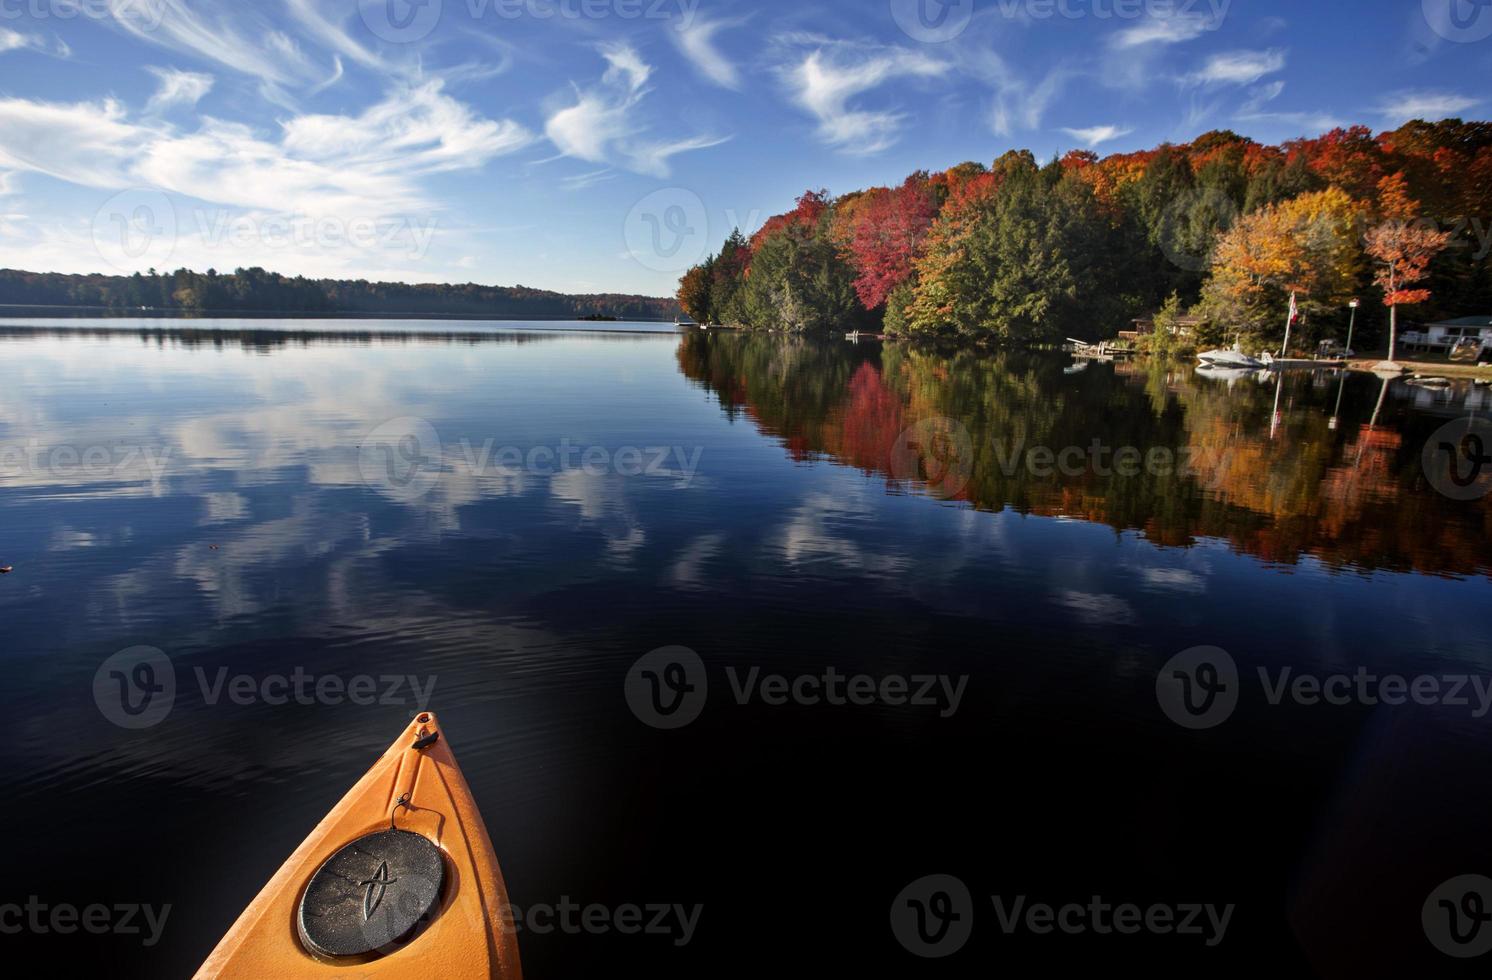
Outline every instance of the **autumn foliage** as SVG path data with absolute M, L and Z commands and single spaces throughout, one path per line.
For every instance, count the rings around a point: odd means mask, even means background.
M 1049 343 L 1066 336 L 1106 337 L 1175 296 L 1221 336 L 1243 333 L 1272 342 L 1283 333 L 1289 296 L 1295 293 L 1305 321 L 1302 336 L 1319 335 L 1345 316 L 1345 301 L 1379 286 L 1389 309 L 1419 303 L 1427 313 L 1460 315 L 1492 309 L 1492 278 L 1486 257 L 1492 238 L 1492 123 L 1418 120 L 1377 136 L 1362 126 L 1270 146 L 1221 130 L 1187 143 L 1101 157 L 1087 150 L 1072 151 L 1042 166 L 1029 152 L 1013 151 L 987 164 L 972 162 L 837 197 L 824 190 L 806 192 L 791 211 L 768 219 L 747 241 L 739 235 L 680 282 L 680 300 L 696 318 L 758 328 L 829 329 L 881 326 L 889 332 Z

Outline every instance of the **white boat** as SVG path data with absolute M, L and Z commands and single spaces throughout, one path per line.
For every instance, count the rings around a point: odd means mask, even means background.
M 1215 349 L 1200 353 L 1197 358 L 1203 365 L 1219 368 L 1261 369 L 1267 366 L 1264 362 L 1248 355 L 1243 352 L 1240 345 L 1236 344 L 1232 349 Z

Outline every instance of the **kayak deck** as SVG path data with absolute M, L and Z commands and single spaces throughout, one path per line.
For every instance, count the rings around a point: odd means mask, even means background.
M 197 973 L 197 978 L 311 978 L 345 976 L 517 980 L 521 977 L 514 924 L 503 879 L 485 825 L 433 712 L 418 717 L 285 862 L 225 936 Z

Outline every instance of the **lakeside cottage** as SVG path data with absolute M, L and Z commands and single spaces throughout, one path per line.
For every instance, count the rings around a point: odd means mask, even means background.
M 1477 354 L 1482 357 L 1492 350 L 1492 315 L 1479 315 L 1428 324 L 1418 324 L 1415 329 L 1404 332 L 1400 337 L 1403 347 L 1407 350 L 1437 353 L 1450 353 L 1469 341 L 1478 345 Z
M 1155 320 L 1153 316 L 1132 320 L 1133 329 L 1119 332 L 1119 340 L 1133 341 L 1155 332 Z M 1175 319 L 1174 325 L 1170 328 L 1173 335 L 1182 338 L 1190 337 L 1200 327 L 1205 323 L 1205 318 L 1198 316 L 1181 316 Z

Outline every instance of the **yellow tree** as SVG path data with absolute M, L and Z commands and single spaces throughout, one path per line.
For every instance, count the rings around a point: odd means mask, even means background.
M 1297 295 L 1299 308 L 1307 313 L 1341 307 L 1352 297 L 1362 261 L 1358 238 L 1361 210 L 1343 190 L 1331 188 L 1263 208 L 1242 218 L 1220 238 L 1213 255 L 1212 270 L 1204 291 L 1204 305 L 1212 314 L 1270 334 L 1268 326 L 1286 295 Z
M 1380 206 L 1385 220 L 1366 234 L 1366 250 L 1375 262 L 1375 282 L 1384 291 L 1384 304 L 1390 308 L 1390 333 L 1387 360 L 1379 366 L 1393 371 L 1399 367 L 1394 360 L 1397 340 L 1397 306 L 1424 303 L 1432 296 L 1428 289 L 1406 288 L 1424 280 L 1429 275 L 1429 264 L 1449 245 L 1452 235 L 1414 221 L 1420 206 L 1408 195 L 1407 182 L 1402 174 L 1393 174 L 1380 181 Z

